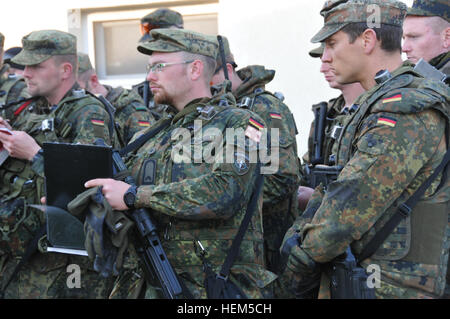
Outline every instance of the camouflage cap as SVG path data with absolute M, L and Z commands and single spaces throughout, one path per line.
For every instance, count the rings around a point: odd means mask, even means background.
M 150 56 L 154 52 L 178 52 L 182 51 L 207 56 L 216 59 L 218 50 L 218 45 L 217 41 L 213 41 L 210 36 L 205 35 L 194 31 L 182 29 L 155 29 L 150 32 L 152 38 L 149 42 L 140 43 L 137 48 L 139 52 Z
M 320 46 L 309 51 L 309 55 L 314 58 L 319 58 L 323 55 L 325 44 L 324 46 L 324 42 L 323 44 L 322 42 Z
M 42 30 L 40 31 L 35 31 L 27 35 L 22 38 L 22 51 L 12 59 L 13 62 L 22 65 L 35 65 L 45 61 L 53 56 L 60 55 L 77 55 L 77 50 L 76 37 L 69 33 L 56 30 Z
M 231 52 L 228 39 L 224 36 L 219 36 L 222 38 L 225 60 L 226 63 L 230 63 L 235 69 L 237 66 L 236 62 L 235 64 L 234 56 Z M 215 36 L 211 36 L 212 41 L 216 41 L 218 46 L 216 61 L 216 69 L 218 69 L 222 67 L 222 59 L 220 51 L 220 47 L 219 45 L 218 38 Z
M 406 13 L 407 7 L 404 3 L 394 0 L 328 0 L 325 4 L 321 11 L 321 15 L 323 15 L 325 24 L 321 30 L 310 40 L 314 43 L 321 42 L 337 32 L 347 25 L 351 23 L 365 22 L 369 25 L 378 23 L 399 26 L 401 27 Z
M 3 34 L 0 32 L 0 48 L 3 48 L 4 46 L 4 42 L 5 38 Z
M 78 74 L 82 74 L 85 72 L 93 69 L 92 65 L 90 61 L 89 55 L 86 54 L 81 52 L 78 52 L 77 57 L 78 55 Z
M 407 15 L 422 16 L 436 16 L 440 17 L 444 19 L 448 22 L 450 22 L 450 5 L 449 0 L 414 0 L 412 7 L 407 9 Z
M 166 28 L 171 26 L 175 26 L 179 28 L 183 28 L 183 23 L 184 25 L 183 19 L 181 14 L 175 11 L 166 8 L 162 8 L 144 16 L 141 20 L 142 24 L 146 23 L 163 28 Z

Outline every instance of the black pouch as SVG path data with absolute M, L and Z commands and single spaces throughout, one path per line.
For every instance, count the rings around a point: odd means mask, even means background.
M 206 291 L 208 299 L 249 299 L 242 290 L 228 278 L 222 276 L 215 273 L 209 268 L 207 269 L 204 284 Z

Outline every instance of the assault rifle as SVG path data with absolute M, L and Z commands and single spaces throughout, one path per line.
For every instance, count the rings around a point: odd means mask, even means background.
M 136 249 L 143 263 L 145 274 L 149 280 L 154 279 L 158 280 L 164 295 L 168 299 L 176 299 L 182 297 L 183 293 L 182 288 L 176 274 L 169 261 L 162 246 L 159 238 L 157 234 L 157 229 L 150 216 L 150 212 L 146 209 L 143 208 L 139 209 L 135 209 L 130 212 L 130 216 L 134 221 L 137 231 L 138 244 Z M 114 176 L 121 175 L 128 171 L 118 150 L 112 152 Z M 136 185 L 133 177 L 128 174 L 124 179 L 127 184 Z M 99 139 L 94 144 L 104 146 L 106 145 L 103 140 Z

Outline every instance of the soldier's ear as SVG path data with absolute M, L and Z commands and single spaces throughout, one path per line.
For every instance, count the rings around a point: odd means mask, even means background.
M 73 76 L 73 68 L 72 64 L 68 62 L 65 62 L 61 64 L 61 69 L 63 78 L 65 78 L 65 79 L 70 77 Z
M 370 54 L 373 52 L 377 45 L 378 40 L 377 39 L 376 32 L 372 29 L 367 28 L 359 37 L 360 38 L 361 44 L 365 54 Z
M 204 66 L 202 61 L 200 60 L 195 60 L 189 65 L 188 70 L 190 76 L 193 81 L 197 80 L 201 77 L 203 76 L 203 72 Z
M 450 27 L 448 27 L 444 29 L 442 33 L 443 46 L 445 49 L 449 49 L 450 47 Z

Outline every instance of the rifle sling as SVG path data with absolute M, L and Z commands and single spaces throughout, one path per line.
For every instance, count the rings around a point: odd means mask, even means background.
M 171 120 L 172 119 L 165 119 L 157 126 L 151 129 L 146 133 L 142 135 L 134 141 L 123 148 L 119 151 L 120 156 L 122 157 L 128 154 L 129 153 L 134 151 L 139 148 L 147 142 L 147 140 L 148 140 L 156 135 L 170 124 Z
M 213 295 L 217 297 L 220 293 L 220 291 L 228 277 L 230 273 L 230 270 L 235 260 L 239 253 L 240 246 L 244 236 L 254 212 L 257 208 L 257 204 L 260 193 L 261 194 L 263 183 L 264 177 L 261 173 L 261 163 L 258 162 L 256 170 L 257 178 L 254 190 L 249 201 L 245 215 L 242 221 L 238 231 L 233 241 L 230 249 L 218 276 L 216 277 L 222 280 L 217 280 L 214 288 Z

